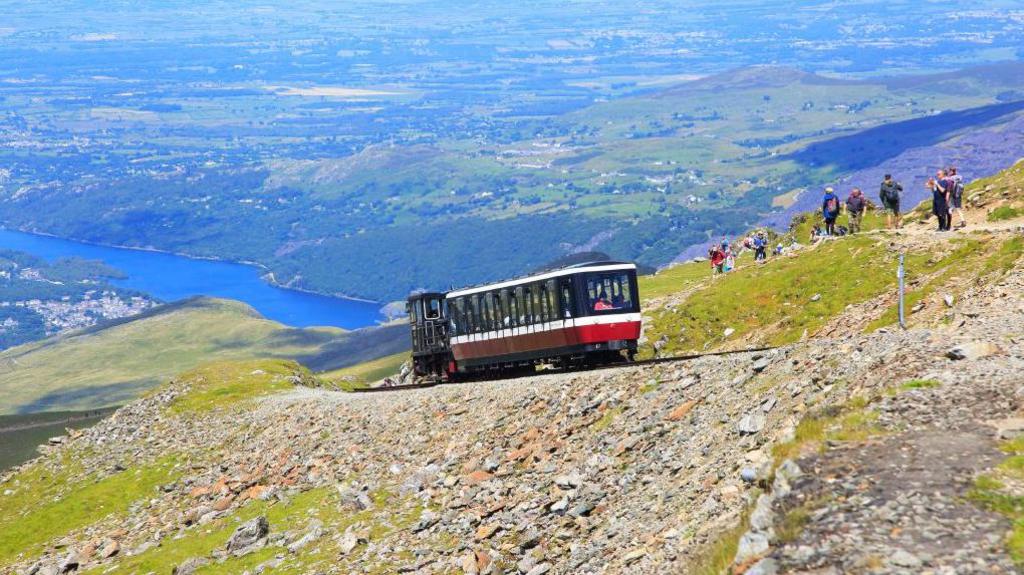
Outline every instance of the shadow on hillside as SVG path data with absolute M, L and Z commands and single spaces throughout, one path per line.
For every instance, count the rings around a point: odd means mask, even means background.
M 1024 109 L 1024 100 L 990 105 L 959 111 L 946 112 L 932 116 L 884 125 L 853 134 L 816 143 L 785 157 L 810 167 L 833 166 L 841 171 L 858 170 L 872 167 L 900 154 L 909 149 L 934 145 L 949 139 L 956 133 L 964 130 L 983 126 Z
M 292 329 L 275 335 L 266 342 L 268 349 L 280 348 L 285 349 L 296 347 L 314 348 L 315 351 L 295 354 L 283 353 L 269 355 L 277 358 L 294 360 L 315 372 L 339 369 L 409 349 L 410 343 L 408 327 L 404 325 L 394 325 L 359 330 L 342 335 L 312 332 L 305 330 Z
M 63 410 L 76 408 L 76 402 L 81 400 L 86 407 L 93 408 L 99 406 L 118 405 L 125 404 L 138 398 L 141 393 L 160 383 L 161 379 L 157 377 L 150 377 L 101 386 L 88 386 L 70 389 L 66 388 L 59 389 L 36 399 L 32 402 L 20 405 L 13 412 L 17 414 L 27 414 L 58 409 Z

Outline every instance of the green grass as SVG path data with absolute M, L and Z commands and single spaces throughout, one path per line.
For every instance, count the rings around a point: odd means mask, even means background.
M 1016 263 L 1024 253 L 1024 238 L 1019 236 L 1015 236 L 1003 242 L 998 249 L 987 258 L 982 268 L 981 275 L 996 274 L 1003 275 L 1014 267 Z
M 1000 206 L 991 211 L 986 217 L 987 221 L 992 222 L 999 222 L 1018 218 L 1024 215 L 1024 209 L 1021 209 L 1009 206 Z
M 682 291 L 695 283 L 711 278 L 711 270 L 709 262 L 686 262 L 661 271 L 653 275 L 638 277 L 640 295 L 643 301 L 666 296 Z
M 234 301 L 204 298 L 172 305 L 147 315 L 104 328 L 59 336 L 4 351 L 0 355 L 0 414 L 30 411 L 80 410 L 124 403 L 176 375 L 208 362 L 254 358 L 296 359 L 307 365 L 371 359 L 392 344 L 402 345 L 406 336 L 396 331 L 385 341 L 380 337 L 363 340 L 358 332 L 346 332 L 333 328 L 294 329 L 263 318 L 246 305 Z
M 900 387 L 901 390 L 926 389 L 936 388 L 941 386 L 940 382 L 933 380 L 914 379 L 903 383 Z
M 138 555 L 121 557 L 110 566 L 97 567 L 85 573 L 169 573 L 173 567 L 192 557 L 207 557 L 215 550 L 222 549 L 237 526 L 260 515 L 266 515 L 271 533 L 302 532 L 314 519 L 322 522 L 325 530 L 336 535 L 357 524 L 363 527 L 371 541 L 379 541 L 400 530 L 406 529 L 416 521 L 423 508 L 419 505 L 404 505 L 408 502 L 383 489 L 370 493 L 374 506 L 359 512 L 346 509 L 334 487 L 321 487 L 292 496 L 282 501 L 252 501 L 230 515 L 204 525 L 192 527 L 181 536 L 167 536 L 161 544 Z M 277 574 L 294 574 L 316 572 L 347 561 L 339 556 L 336 541 L 328 535 L 312 543 L 295 555 L 289 554 L 282 544 L 273 544 L 244 557 L 232 557 L 221 563 L 214 561 L 198 569 L 196 574 L 242 573 L 280 554 L 285 556 L 285 561 L 271 572 Z M 384 565 L 366 565 L 373 572 L 389 572 Z M 352 570 L 356 565 L 347 565 Z
M 886 432 L 876 424 L 879 414 L 871 408 L 872 398 L 859 397 L 852 399 L 840 406 L 835 406 L 818 413 L 806 415 L 797 426 L 793 440 L 772 446 L 772 453 L 775 463 L 779 464 L 786 459 L 795 459 L 807 451 L 823 449 L 826 441 L 851 442 L 863 441 Z
M 606 429 L 611 425 L 621 412 L 621 408 L 615 407 L 606 410 L 602 416 L 593 425 L 595 431 L 602 431 Z
M 666 351 L 670 353 L 704 349 L 706 345 L 714 345 L 742 337 L 756 330 L 760 341 L 774 346 L 799 340 L 804 332 L 813 333 L 848 305 L 868 299 L 895 286 L 895 256 L 875 238 L 860 236 L 830 242 L 792 258 L 778 258 L 765 265 L 744 266 L 699 288 L 674 311 L 665 309 L 654 312 L 647 336 L 650 341 L 656 341 L 663 335 L 669 336 Z M 728 339 L 723 335 L 727 327 L 735 330 Z M 811 301 L 817 293 L 821 296 L 817 301 Z
M 72 485 L 68 472 L 52 476 L 38 469 L 17 476 L 20 486 L 15 496 L 0 497 L 0 565 L 12 562 L 20 553 L 30 557 L 40 552 L 47 544 L 71 532 L 107 517 L 124 515 L 133 503 L 153 497 L 157 486 L 174 481 L 180 474 L 175 456 L 167 456 L 151 464 L 135 467 L 98 480 L 87 478 Z
M 294 362 L 283 360 L 244 360 L 211 363 L 200 367 L 181 376 L 177 379 L 190 385 L 189 392 L 175 398 L 168 408 L 170 412 L 178 415 L 187 414 L 196 414 L 230 406 L 248 400 L 293 389 L 295 385 L 286 379 L 290 376 L 300 377 L 309 382 L 316 381 L 307 370 Z
M 1005 479 L 1019 485 L 1024 479 L 1024 456 L 1015 455 L 1006 459 L 991 473 L 978 476 L 968 493 L 967 498 L 979 506 L 1001 514 L 1012 520 L 1012 528 L 1006 539 L 1007 548 L 1011 557 L 1018 566 L 1024 566 L 1024 496 L 1019 495 L 1019 490 L 1010 490 Z M 1009 449 L 1020 449 L 1021 439 L 1003 443 L 1004 448 L 1009 443 L 1013 444 Z
M 905 266 L 908 279 L 915 276 L 932 275 L 930 279 L 913 289 L 908 289 L 905 296 L 905 313 L 910 317 L 910 309 L 939 290 L 949 285 L 955 276 L 973 276 L 978 269 L 983 269 L 991 247 L 991 238 L 972 238 L 952 241 L 953 249 L 930 257 L 920 254 L 907 255 Z M 878 318 L 869 324 L 864 331 L 868 332 L 898 323 L 898 304 L 893 304 Z M 959 282 L 952 291 L 956 292 L 967 286 L 966 282 Z
M 740 539 L 749 527 L 749 509 L 742 517 L 739 523 L 734 527 L 722 533 L 708 546 L 699 554 L 693 563 L 694 567 L 693 571 L 694 575 L 720 575 L 728 573 L 737 553 Z

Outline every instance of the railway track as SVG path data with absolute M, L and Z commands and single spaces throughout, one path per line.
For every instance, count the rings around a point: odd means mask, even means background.
M 615 368 L 639 366 L 689 361 L 706 357 L 716 357 L 747 353 L 754 353 L 775 350 L 774 346 L 691 354 L 626 362 L 598 365 L 565 371 L 559 370 L 543 371 L 537 372 L 537 375 L 548 373 L 584 372 Z M 353 390 L 352 393 L 376 393 L 402 391 L 435 387 L 444 383 L 437 381 L 426 382 L 406 385 L 371 387 Z M 471 383 L 471 379 L 465 383 Z

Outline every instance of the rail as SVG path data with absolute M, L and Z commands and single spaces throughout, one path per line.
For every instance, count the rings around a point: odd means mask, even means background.
M 556 370 L 538 371 L 535 375 L 542 375 L 548 373 L 560 373 L 581 372 L 628 367 L 651 365 L 684 361 L 690 361 L 706 357 L 717 357 L 738 354 L 755 353 L 779 349 L 775 346 L 763 347 L 721 351 L 682 355 L 626 362 L 597 365 L 568 370 Z M 430 381 L 412 384 L 364 388 L 352 390 L 353 393 L 376 393 L 429 388 L 444 384 L 439 381 Z M 475 380 L 470 380 L 465 383 L 469 383 Z

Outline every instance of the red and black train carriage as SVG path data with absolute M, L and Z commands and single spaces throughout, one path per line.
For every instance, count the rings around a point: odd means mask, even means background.
M 417 375 L 453 380 L 468 374 L 498 375 L 530 371 L 541 363 L 566 368 L 631 360 L 636 352 L 641 323 L 635 264 L 622 262 L 597 262 L 576 265 L 512 280 L 440 293 L 422 293 L 409 296 L 408 305 L 412 334 L 414 367 Z

